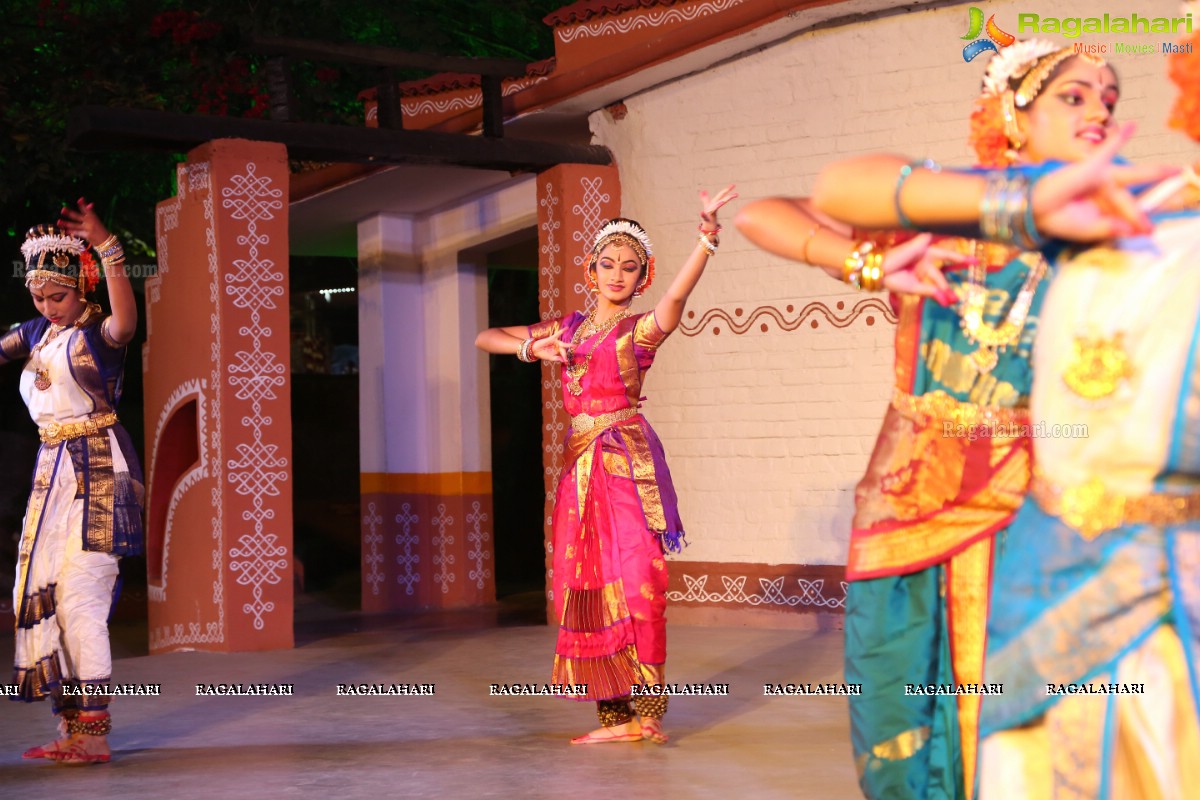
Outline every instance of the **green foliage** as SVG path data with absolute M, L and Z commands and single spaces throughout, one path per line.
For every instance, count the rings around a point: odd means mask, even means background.
M 183 155 L 148 152 L 79 153 L 65 149 L 66 122 L 70 109 L 88 104 L 206 114 L 264 117 L 268 114 L 263 57 L 246 50 L 245 37 L 252 33 L 346 43 L 365 43 L 436 54 L 541 59 L 553 54 L 551 30 L 541 18 L 563 4 L 557 0 L 281 0 L 210 0 L 204 4 L 162 0 L 7 0 L 6 23 L 0 29 L 0 165 L 0 192 L 5 250 L 15 258 L 24 231 L 34 224 L 53 221 L 61 204 L 83 195 L 94 201 L 114 231 L 123 235 L 132 258 L 153 256 L 155 204 L 173 194 L 174 166 Z M 362 125 L 359 91 L 380 81 L 377 69 L 332 64 L 295 64 L 292 73 L 300 119 Z M 412 73 L 396 75 L 400 80 L 425 77 Z

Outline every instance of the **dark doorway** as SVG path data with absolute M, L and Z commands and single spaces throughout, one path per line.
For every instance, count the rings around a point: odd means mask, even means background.
M 544 522 L 545 500 L 542 441 L 542 369 L 539 365 L 523 363 L 511 356 L 489 357 L 496 594 L 498 599 L 536 592 L 535 602 L 544 606 L 545 575 Z M 538 285 L 538 239 L 533 229 L 518 240 L 486 255 L 488 275 L 488 326 L 528 325 L 539 320 Z
M 360 501 L 357 259 L 350 257 L 292 257 L 290 275 L 294 549 L 296 570 L 297 611 L 301 610 L 301 593 L 339 610 L 357 610 L 361 603 L 361 553 L 359 514 Z

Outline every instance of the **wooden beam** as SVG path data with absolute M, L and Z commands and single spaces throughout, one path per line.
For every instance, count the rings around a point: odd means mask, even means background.
M 254 36 L 248 40 L 248 48 L 262 53 L 284 55 L 310 60 L 423 70 L 431 72 L 453 72 L 504 78 L 524 77 L 527 73 L 527 63 L 519 59 L 477 58 L 444 56 L 413 53 L 375 45 L 349 45 L 280 37 Z
M 269 99 L 270 119 L 281 122 L 291 122 L 296 121 L 296 117 L 290 72 L 290 66 L 284 56 L 276 56 L 267 60 L 266 73 Z
M 212 139 L 237 138 L 281 143 L 288 147 L 290 159 L 344 162 L 437 164 L 511 171 L 539 171 L 561 163 L 610 165 L 613 157 L 606 147 L 410 130 L 397 130 L 299 122 L 282 123 L 266 120 L 199 115 L 95 106 L 75 107 L 68 117 L 67 146 L 92 151 L 144 149 L 184 152 Z
M 379 83 L 376 87 L 376 120 L 378 128 L 398 130 L 403 128 L 403 114 L 402 99 L 399 92 L 398 86 L 391 68 L 380 68 Z
M 504 117 L 502 105 L 503 100 L 501 78 L 490 75 L 483 75 L 481 79 L 481 95 L 483 134 L 488 137 L 499 138 L 503 136 L 503 129 Z

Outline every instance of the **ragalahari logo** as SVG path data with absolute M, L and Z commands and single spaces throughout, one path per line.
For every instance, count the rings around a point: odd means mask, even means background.
M 982 53 L 990 51 L 995 52 L 1014 43 L 1016 40 L 1014 36 L 1000 29 L 995 20 L 995 14 L 988 18 L 985 27 L 983 10 L 972 6 L 969 10 L 969 32 L 961 38 L 965 40 L 972 40 L 963 48 L 963 55 L 964 61 L 969 62 Z M 978 38 L 985 30 L 987 35 L 985 38 Z

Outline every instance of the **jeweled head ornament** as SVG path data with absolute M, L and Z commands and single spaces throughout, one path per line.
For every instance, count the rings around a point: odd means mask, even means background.
M 643 269 L 643 275 L 633 295 L 640 297 L 653 281 L 655 262 L 649 237 L 644 228 L 634 220 L 622 218 L 614 218 L 604 225 L 596 234 L 593 247 L 585 266 L 586 281 L 589 291 L 597 291 L 594 276 L 595 265 L 603 248 L 613 244 L 627 246 L 634 250 Z
M 95 288 L 99 278 L 99 271 L 85 241 L 79 237 L 67 233 L 52 225 L 39 225 L 29 230 L 21 249 L 25 264 L 25 283 L 27 287 L 41 289 L 47 282 L 78 290 L 85 294 Z
M 1024 144 L 1016 119 L 1016 110 L 1028 108 L 1038 96 L 1047 80 L 1057 67 L 1070 57 L 1078 55 L 1099 68 L 1107 63 L 1102 59 L 1047 40 L 1032 39 L 1017 42 L 999 51 L 988 63 L 982 83 L 982 89 L 972 114 L 970 141 L 982 166 L 1004 166 L 1017 160 L 1016 153 Z

